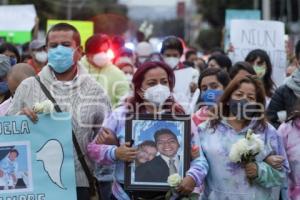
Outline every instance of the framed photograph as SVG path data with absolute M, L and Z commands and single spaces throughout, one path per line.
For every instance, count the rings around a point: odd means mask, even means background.
M 125 140 L 131 142 L 138 150 L 138 154 L 136 160 L 130 163 L 126 163 L 125 168 L 125 189 L 129 190 L 158 191 L 167 191 L 169 188 L 167 181 L 168 176 L 177 173 L 184 178 L 185 172 L 189 169 L 190 159 L 190 116 L 186 115 L 175 116 L 169 115 L 137 114 L 130 114 L 127 119 L 125 127 L 126 127 Z
M 0 143 L 0 196 L 4 193 L 9 193 L 28 192 L 33 191 L 32 177 L 31 162 L 31 157 L 30 144 L 27 140 L 23 142 L 12 142 Z

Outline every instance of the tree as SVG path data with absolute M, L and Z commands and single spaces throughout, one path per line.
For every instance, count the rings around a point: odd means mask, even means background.
M 223 27 L 225 22 L 225 10 L 228 9 L 253 9 L 253 1 L 249 1 L 231 0 L 196 0 L 196 2 L 198 6 L 198 12 L 202 14 L 204 19 L 210 23 L 210 25 L 219 29 Z
M 225 13 L 226 9 L 253 9 L 253 1 L 228 0 L 195 0 L 198 7 L 198 13 L 202 13 L 203 21 L 208 22 L 210 28 L 206 30 L 200 30 L 198 38 L 198 43 L 202 49 L 207 51 L 217 46 L 221 46 L 222 36 L 222 30 L 224 26 L 225 22 Z

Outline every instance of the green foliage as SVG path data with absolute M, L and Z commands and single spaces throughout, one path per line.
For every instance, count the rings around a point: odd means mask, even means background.
M 205 21 L 208 21 L 212 26 L 216 28 L 220 28 L 224 25 L 225 21 L 225 10 L 228 9 L 252 9 L 253 7 L 253 1 L 249 1 L 231 0 L 196 0 L 198 6 L 198 10 L 203 16 Z
M 199 34 L 197 42 L 203 50 L 209 50 L 214 47 L 221 47 L 222 33 L 222 29 L 225 23 L 225 9 L 253 9 L 253 0 L 248 1 L 232 0 L 195 0 L 198 7 L 198 11 L 203 17 L 203 21 L 207 21 L 210 25 L 212 29 L 205 30 L 201 30 Z

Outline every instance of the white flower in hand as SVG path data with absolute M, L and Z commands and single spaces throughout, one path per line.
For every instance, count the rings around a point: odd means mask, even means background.
M 263 142 L 259 137 L 260 136 L 255 134 L 254 135 L 253 130 L 249 129 L 247 132 L 246 137 L 239 140 L 235 143 L 232 146 L 229 155 L 229 159 L 233 162 L 237 163 L 239 162 L 243 162 L 242 158 L 248 158 L 255 157 L 255 155 L 262 151 L 264 147 L 264 143 Z
M 252 130 L 250 128 L 247 133 L 246 140 L 247 138 L 248 150 L 249 151 L 250 151 L 254 154 L 258 153 L 263 150 L 264 146 L 264 144 L 262 140 L 260 139 L 258 135 L 254 134 Z
M 33 108 L 33 111 L 37 113 L 46 113 L 46 114 L 54 112 L 54 107 L 53 103 L 49 100 L 45 100 L 45 101 L 38 103 L 35 104 Z
M 178 184 L 180 184 L 182 180 L 181 176 L 177 173 L 170 175 L 167 180 L 168 183 L 170 187 L 176 187 L 180 185 Z
M 238 163 L 236 162 L 241 162 L 241 159 L 242 155 L 246 154 L 248 151 L 247 144 L 247 140 L 243 138 L 243 139 L 240 140 L 234 144 L 232 146 L 231 150 L 229 154 L 229 159 L 233 162 Z

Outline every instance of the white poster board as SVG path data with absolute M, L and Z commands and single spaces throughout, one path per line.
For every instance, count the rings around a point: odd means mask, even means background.
M 193 112 L 194 105 L 193 100 L 194 99 L 192 94 L 191 93 L 190 88 L 190 84 L 193 82 L 197 84 L 198 84 L 199 74 L 199 72 L 193 68 L 191 67 L 190 67 L 174 71 L 175 76 L 175 80 L 174 95 L 176 101 L 184 108 L 186 113 L 189 114 Z
M 230 24 L 232 20 L 237 19 L 241 19 L 256 20 L 260 20 L 261 18 L 261 11 L 259 10 L 254 10 L 236 9 L 226 9 L 225 14 L 225 24 L 224 43 L 224 50 L 227 51 L 229 47 L 230 35 Z
M 5 6 L 0 6 L 0 31 L 31 31 L 35 24 L 36 11 L 34 5 L 3 5 Z
M 285 77 L 286 59 L 285 45 L 284 38 L 284 23 L 275 21 L 251 20 L 232 20 L 230 28 L 230 41 L 234 48 L 234 52 L 230 56 L 233 63 L 240 61 L 244 61 L 245 58 L 249 52 L 255 49 L 262 49 L 266 51 L 270 57 L 273 69 L 272 77 L 277 86 L 281 85 Z

